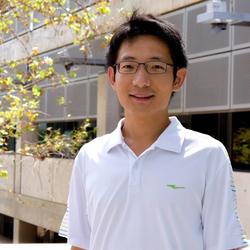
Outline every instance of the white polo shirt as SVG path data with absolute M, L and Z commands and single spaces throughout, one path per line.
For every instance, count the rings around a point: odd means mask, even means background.
M 220 142 L 207 135 L 185 129 L 175 117 L 171 117 L 171 123 L 155 142 L 147 150 L 137 157 L 125 143 L 121 131 L 122 120 L 115 131 L 110 134 L 98 138 L 83 146 L 75 160 L 71 181 L 69 199 L 69 223 L 68 242 L 72 245 L 89 250 L 227 250 L 247 246 L 247 242 L 244 239 L 236 210 L 235 189 L 232 178 L 232 170 L 228 156 L 224 147 Z

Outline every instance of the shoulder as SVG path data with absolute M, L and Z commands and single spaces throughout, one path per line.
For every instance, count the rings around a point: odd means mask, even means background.
M 98 137 L 87 143 L 83 145 L 76 156 L 74 160 L 74 169 L 80 169 L 81 172 L 86 166 L 89 161 L 89 160 L 96 161 L 101 156 L 105 154 L 108 142 L 109 142 L 110 134 L 106 134 L 106 135 L 99 137 Z
M 188 143 L 194 143 L 201 146 L 208 147 L 224 147 L 222 143 L 218 140 L 211 136 L 207 134 L 201 133 L 193 130 L 187 129 L 186 128 L 185 139 Z
M 106 152 L 109 142 L 112 138 L 111 134 L 108 134 L 98 137 L 87 143 L 82 146 L 78 154 L 79 155 L 87 155 L 95 153 L 102 153 Z
M 200 166 L 204 170 L 204 174 L 211 180 L 221 173 L 222 176 L 225 175 L 225 177 L 228 172 L 230 177 L 231 169 L 231 164 L 229 156 L 227 151 L 224 145 L 218 140 L 209 135 L 190 130 L 186 130 L 183 152 L 184 159 Z
M 220 156 L 225 157 L 229 159 L 227 151 L 224 145 L 218 140 L 209 135 L 195 131 L 188 129 L 186 129 L 185 138 L 185 146 L 186 150 L 191 149 L 189 150 L 200 152 L 205 152 L 205 153 L 220 157 Z

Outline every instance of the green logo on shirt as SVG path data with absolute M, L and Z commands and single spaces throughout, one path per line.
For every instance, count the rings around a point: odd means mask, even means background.
M 186 187 L 180 186 L 178 186 L 174 184 L 170 184 L 166 185 L 166 186 L 173 189 L 183 189 Z

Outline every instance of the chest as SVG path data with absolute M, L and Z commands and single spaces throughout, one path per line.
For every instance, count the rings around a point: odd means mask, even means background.
M 193 204 L 197 209 L 201 207 L 202 198 L 205 186 L 205 164 L 195 158 L 185 157 L 179 154 L 168 152 L 150 152 L 140 157 L 136 158 L 118 151 L 115 155 L 107 155 L 88 160 L 87 165 L 85 189 L 88 207 L 91 211 L 111 209 L 123 209 L 131 203 L 138 204 L 138 207 L 149 207 L 153 204 L 158 208 L 163 210 L 167 209 L 180 208 L 189 204 Z

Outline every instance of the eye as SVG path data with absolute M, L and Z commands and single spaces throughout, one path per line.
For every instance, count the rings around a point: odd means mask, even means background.
M 120 68 L 123 69 L 131 69 L 135 68 L 135 65 L 131 63 L 120 63 Z
M 162 62 L 149 62 L 148 65 L 148 69 L 150 72 L 151 73 L 162 73 L 166 72 L 166 64 Z
M 134 72 L 136 70 L 137 64 L 133 62 L 121 62 L 119 65 L 119 71 L 123 73 L 130 72 Z
M 163 69 L 165 68 L 161 65 L 157 64 L 158 65 L 154 65 L 154 68 L 159 69 Z

